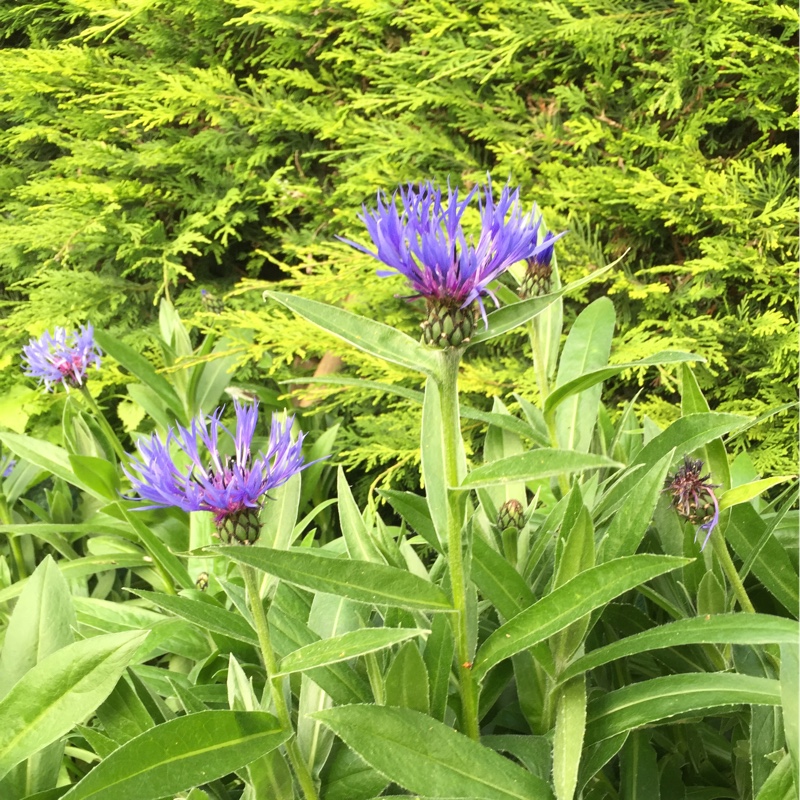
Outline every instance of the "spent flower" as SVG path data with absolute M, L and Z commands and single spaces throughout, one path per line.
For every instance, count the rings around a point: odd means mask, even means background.
M 710 474 L 703 475 L 703 460 L 691 460 L 686 454 L 683 464 L 672 477 L 667 478 L 665 490 L 672 495 L 672 503 L 679 515 L 687 519 L 693 524 L 700 524 L 699 529 L 707 532 L 701 548 L 705 547 L 713 530 L 718 525 L 720 512 L 718 500 L 714 492 L 718 485 L 709 483 Z
M 538 243 L 538 230 L 542 220 L 534 207 L 528 214 L 523 213 L 518 190 L 505 186 L 495 203 L 490 180 L 485 187 L 475 186 L 463 199 L 459 199 L 459 190 L 448 187 L 445 199 L 441 190 L 430 182 L 400 188 L 389 197 L 384 192 L 377 195 L 377 209 L 369 210 L 364 206 L 360 218 L 365 224 L 376 250 L 345 239 L 342 240 L 379 260 L 390 269 L 377 271 L 380 276 L 399 274 L 405 277 L 413 293 L 407 299 L 425 298 L 429 316 L 423 326 L 424 338 L 430 345 L 458 346 L 470 339 L 479 315 L 487 322 L 483 298 L 488 296 L 498 305 L 497 299 L 488 286 L 515 262 L 531 259 L 550 245 L 545 241 Z M 477 242 L 467 238 L 462 227 L 462 216 L 477 195 L 482 227 Z
M 25 374 L 38 380 L 51 392 L 56 385 L 63 383 L 67 389 L 82 386 L 89 366 L 93 364 L 99 369 L 101 353 L 94 340 L 94 332 L 91 323 L 80 327 L 79 331 L 68 331 L 61 327 L 56 327 L 53 334 L 46 332 L 38 339 L 32 338 L 27 346 L 23 346 L 23 361 L 26 368 Z
M 212 511 L 219 536 L 228 543 L 252 544 L 257 540 L 260 530 L 259 513 L 269 491 L 278 487 L 305 467 L 302 452 L 303 433 L 294 442 L 291 437 L 292 416 L 283 423 L 273 415 L 267 452 L 254 455 L 251 450 L 258 417 L 258 403 L 243 405 L 235 401 L 236 430 L 234 434 L 220 422 L 224 406 L 207 417 L 195 417 L 187 428 L 178 425 L 176 430 L 170 429 L 165 440 L 156 434 L 138 441 L 139 458 L 132 457 L 130 465 L 123 468 L 137 496 L 130 498 L 148 503 L 139 510 L 161 507 L 176 507 L 186 511 Z M 228 457 L 221 452 L 221 434 L 233 441 L 234 454 Z

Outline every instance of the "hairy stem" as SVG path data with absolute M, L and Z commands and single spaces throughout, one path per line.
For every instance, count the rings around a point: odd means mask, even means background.
M 457 649 L 459 682 L 462 705 L 462 731 L 476 741 L 479 737 L 477 686 L 472 671 L 468 629 L 467 592 L 462 540 L 466 494 L 452 489 L 460 484 L 462 477 L 459 473 L 459 453 L 462 447 L 460 425 L 458 389 L 457 383 L 460 354 L 458 350 L 452 349 L 444 352 L 443 363 L 444 369 L 439 383 L 440 403 L 443 430 L 444 462 L 447 491 L 447 538 L 449 575 L 454 608 L 454 633 Z
M 743 611 L 751 613 L 755 613 L 755 609 L 747 594 L 744 586 L 738 574 L 738 572 L 731 558 L 727 545 L 718 525 L 712 533 L 711 538 L 713 549 L 719 560 L 722 568 L 730 584 L 731 588 Z
M 240 568 L 245 584 L 248 602 L 254 621 L 266 674 L 278 720 L 283 728 L 293 733 L 285 745 L 293 770 L 306 800 L 317 800 L 317 793 L 312 775 L 300 752 L 294 733 L 290 712 L 285 699 L 283 677 L 278 675 L 278 664 L 271 642 L 268 622 L 260 595 L 257 577 L 254 568 L 240 563 Z

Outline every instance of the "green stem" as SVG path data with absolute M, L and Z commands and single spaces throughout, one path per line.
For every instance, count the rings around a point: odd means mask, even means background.
M 254 568 L 240 563 L 239 567 L 244 579 L 249 605 L 255 625 L 267 679 L 278 720 L 282 728 L 292 732 L 285 746 L 296 777 L 306 800 L 317 800 L 317 794 L 312 775 L 300 752 L 293 728 L 289 709 L 285 699 L 283 681 L 283 676 L 279 676 L 278 664 L 271 642 L 268 622 L 261 599 L 257 578 Z
M 82 385 L 80 388 L 81 393 L 86 403 L 94 414 L 94 418 L 102 429 L 108 442 L 112 447 L 121 461 L 127 459 L 127 455 L 115 432 L 107 420 L 86 386 Z
M 751 613 L 755 613 L 755 609 L 748 596 L 734 564 L 729 553 L 725 540 L 718 525 L 712 533 L 711 540 L 713 549 L 719 560 L 722 568 L 730 584 L 732 591 L 738 600 L 742 610 Z
M 474 740 L 479 740 L 478 701 L 476 684 L 471 668 L 472 659 L 469 646 L 466 581 L 463 556 L 462 539 L 466 494 L 449 488 L 459 486 L 462 477 L 459 473 L 459 453 L 462 446 L 461 441 L 458 388 L 458 370 L 461 352 L 455 348 L 443 352 L 443 371 L 438 385 L 443 432 L 444 468 L 447 490 L 447 517 L 448 563 L 452 597 L 455 610 L 454 629 L 458 660 L 459 683 L 462 705 L 462 731 Z
M 23 554 L 16 534 L 7 534 L 12 555 L 17 568 L 18 578 L 20 580 L 29 577 L 25 563 Z M 4 495 L 0 494 L 0 522 L 4 525 L 9 525 L 13 524 L 13 519 L 6 499 Z
M 546 360 L 541 348 L 541 338 L 537 329 L 537 324 L 535 319 L 530 322 L 529 333 L 536 377 L 539 390 L 542 409 L 549 394 L 549 383 L 547 377 L 547 369 Z

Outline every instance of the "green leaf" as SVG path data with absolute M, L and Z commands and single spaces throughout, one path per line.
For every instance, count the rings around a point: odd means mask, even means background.
M 550 414 L 567 398 L 584 391 L 628 369 L 693 361 L 703 361 L 701 357 L 688 353 L 677 351 L 662 351 L 658 353 L 638 361 L 611 365 L 587 372 L 560 385 L 547 397 L 544 408 L 545 415 Z
M 291 652 L 280 663 L 280 672 L 284 674 L 299 672 L 343 661 L 383 649 L 417 636 L 427 635 L 430 631 L 424 629 L 404 628 L 367 628 L 347 632 L 341 635 L 324 639 Z
M 74 641 L 73 631 L 76 626 L 76 617 L 69 589 L 55 562 L 50 556 L 46 556 L 33 573 L 15 606 L 5 632 L 0 660 L 0 699 L 6 696 L 13 686 L 32 668 L 43 659 Z M 64 751 L 63 742 L 56 741 L 15 766 L 0 784 L 0 796 L 17 797 L 52 787 L 57 781 Z
M 546 295 L 530 298 L 512 304 L 503 306 L 487 315 L 488 328 L 479 327 L 473 335 L 468 346 L 485 342 L 511 331 L 525 324 L 544 311 L 564 294 L 564 289 Z
M 754 481 L 738 486 L 727 491 L 722 494 L 719 499 L 719 503 L 720 511 L 752 500 L 774 486 L 797 477 L 793 475 L 784 475 Z
M 100 763 L 64 796 L 64 800 L 106 800 L 112 796 L 115 800 L 157 800 L 225 776 L 273 750 L 289 738 L 291 732 L 282 730 L 273 715 L 258 711 L 247 712 L 220 710 L 210 710 L 176 718 L 151 729 L 120 747 Z
M 386 563 L 385 559 L 370 536 L 353 496 L 344 474 L 344 470 L 339 466 L 337 473 L 337 488 L 339 513 L 342 533 L 349 556 L 353 560 L 361 560 L 376 563 Z
M 478 652 L 473 669 L 476 679 L 480 680 L 497 663 L 548 638 L 595 609 L 609 602 L 620 594 L 659 575 L 687 564 L 691 560 L 673 557 L 648 555 L 636 555 L 610 561 L 583 572 L 501 626 L 488 637 Z
M 258 639 L 251 625 L 240 615 L 210 602 L 200 601 L 184 597 L 134 589 L 134 593 L 153 604 L 195 624 L 201 631 L 208 630 L 227 636 L 254 646 L 258 646 Z
M 622 465 L 604 456 L 580 453 L 574 451 L 540 448 L 518 455 L 512 456 L 483 465 L 471 471 L 462 483 L 460 488 L 467 489 L 481 488 L 523 480 L 528 481 L 564 474 L 602 468 L 620 468 Z
M 731 673 L 717 672 L 670 675 L 629 685 L 600 697 L 589 705 L 586 738 L 587 746 L 618 734 L 682 714 L 720 708 L 731 705 L 748 704 L 780 705 L 780 683 L 775 680 Z
M 528 299 L 502 307 L 487 315 L 488 329 L 479 328 L 472 337 L 469 345 L 485 342 L 510 331 L 526 323 L 547 309 L 564 295 L 572 292 L 586 284 L 600 277 L 611 269 L 620 259 L 616 261 L 547 295 Z
M 407 709 L 372 706 L 345 706 L 318 712 L 315 717 L 331 728 L 351 748 L 379 772 L 409 791 L 433 797 L 478 800 L 538 800 L 553 797 L 546 783 L 510 761 L 424 714 Z
M 103 330 L 95 329 L 95 339 L 103 350 L 117 361 L 157 395 L 166 404 L 181 423 L 186 424 L 186 420 L 183 405 L 172 387 L 166 379 L 158 373 L 150 362 L 130 347 L 122 342 L 118 338 Z
M 152 567 L 152 558 L 138 554 L 118 553 L 120 554 L 90 556 L 68 561 L 58 561 L 58 568 L 65 579 L 75 579 L 111 570 L 123 568 Z M 18 596 L 30 579 L 22 579 L 0 591 L 0 604 Z
M 360 316 L 328 304 L 281 292 L 267 291 L 264 296 L 268 296 L 319 327 L 351 344 L 361 350 L 388 362 L 429 375 L 437 374 L 439 370 L 439 353 L 415 341 L 405 334 L 387 325 Z
M 74 473 L 75 477 L 87 486 L 95 496 L 108 500 L 116 500 L 119 496 L 119 488 L 120 484 L 119 475 L 114 464 L 104 459 L 86 455 L 69 455 L 69 461 Z
M 135 511 L 129 511 L 122 502 L 117 502 L 116 508 L 121 517 L 130 524 L 144 548 L 179 587 L 190 588 L 194 587 L 194 582 L 180 559 L 172 553 L 159 537 L 155 534 Z
M 674 459 L 674 450 L 667 454 L 644 474 L 639 471 L 639 480 L 630 492 L 619 510 L 613 517 L 603 537 L 598 560 L 605 561 L 635 553 L 650 525 L 658 501 L 662 494 L 665 479 L 671 463 Z
M 573 323 L 562 351 L 557 374 L 556 391 L 564 385 L 578 380 L 588 372 L 594 372 L 606 366 L 609 358 L 615 323 L 615 313 L 613 303 L 606 297 L 601 297 L 593 302 L 582 311 Z M 558 445 L 568 450 L 588 451 L 596 422 L 600 401 L 601 387 L 596 380 L 577 397 L 573 391 L 564 397 L 558 407 L 550 407 L 555 416 Z
M 650 737 L 648 732 L 635 732 L 630 736 L 621 750 L 620 759 L 620 800 L 660 800 L 661 793 L 657 755 L 655 750 L 650 743 Z
M 415 642 L 407 642 L 396 654 L 385 676 L 385 706 L 407 708 L 428 715 L 430 711 L 429 700 L 429 680 L 426 666 Z
M 589 653 L 574 661 L 561 676 L 564 680 L 617 659 L 652 650 L 691 644 L 789 644 L 797 641 L 800 630 L 797 621 L 763 614 L 749 614 L 740 613 L 688 618 L 669 623 L 617 641 Z
M 13 766 L 61 737 L 93 711 L 109 694 L 136 651 L 147 636 L 147 632 L 138 631 L 103 635 L 65 646 L 36 664 L 16 683 L 0 703 L 0 775 L 5 775 Z
M 155 726 L 155 722 L 150 715 L 142 701 L 128 682 L 122 678 L 108 697 L 98 708 L 96 713 L 105 733 L 119 745 L 123 744 Z
M 423 656 L 428 676 L 430 696 L 430 713 L 432 717 L 440 721 L 444 721 L 446 715 L 450 678 L 455 652 L 455 643 L 450 622 L 444 614 L 438 614 L 433 617 L 431 633 L 427 640 Z
M 6 432 L 0 432 L 0 441 L 17 456 L 64 480 L 89 494 L 95 495 L 94 489 L 75 475 L 67 451 L 50 443 L 25 435 Z M 108 499 L 101 495 L 100 500 Z
M 442 551 L 442 543 L 448 542 L 448 511 L 447 507 L 448 491 L 445 467 L 445 459 L 439 389 L 434 379 L 429 379 L 426 383 L 422 415 L 420 444 L 421 470 L 429 514 L 435 529 L 437 550 Z
M 796 642 L 783 644 L 780 649 L 781 661 L 781 688 L 784 729 L 787 747 L 791 756 L 793 777 L 796 787 L 800 787 L 800 690 L 800 648 Z
M 577 784 L 586 720 L 586 686 L 584 677 L 578 677 L 563 685 L 558 694 L 555 727 L 553 742 L 553 781 L 557 800 L 572 800 Z
M 262 547 L 244 548 L 237 546 L 223 546 L 207 551 L 214 554 L 221 554 L 235 561 L 247 564 L 281 579 L 310 590 L 341 596 L 362 603 L 395 606 L 403 608 L 446 611 L 452 610 L 449 600 L 438 587 L 420 577 L 390 566 L 332 558 L 307 549 L 280 551 Z
M 6 696 L 13 686 L 32 668 L 43 659 L 74 641 L 73 630 L 76 626 L 75 614 L 69 589 L 53 558 L 47 555 L 26 583 L 6 628 L 0 660 L 0 699 Z
M 798 575 L 785 549 L 773 534 L 769 536 L 762 542 L 762 535 L 766 529 L 765 521 L 750 504 L 744 503 L 730 508 L 730 522 L 726 531 L 726 539 L 743 562 L 752 560 L 751 571 L 771 594 L 794 616 L 798 616 L 800 609 L 800 598 L 798 594 Z M 752 553 L 761 547 L 755 558 L 751 559 Z

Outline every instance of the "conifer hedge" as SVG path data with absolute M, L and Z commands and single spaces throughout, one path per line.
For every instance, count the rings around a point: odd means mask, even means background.
M 439 0 L 2 0 L 0 4 L 0 284 L 3 291 L 0 413 L 5 423 L 21 427 L 45 410 L 48 399 L 32 391 L 20 376 L 18 346 L 47 325 L 90 321 L 145 349 L 142 327 L 155 323 L 154 299 L 167 294 L 185 313 L 200 309 L 199 286 L 230 294 L 223 316 L 196 318 L 231 333 L 246 377 L 306 375 L 328 350 L 344 359 L 344 373 L 414 388 L 416 378 L 351 351 L 260 299 L 265 282 L 285 277 L 294 290 L 413 328 L 415 314 L 393 295 L 403 290 L 398 281 L 374 277 L 374 262 L 334 239 L 338 235 L 364 239 L 355 214 L 379 190 L 426 178 L 467 186 L 490 173 L 498 185 L 509 178 L 544 210 L 549 228 L 570 230 L 557 251 L 566 278 L 579 277 L 629 251 L 609 281 L 593 286 L 572 308 L 601 293 L 612 294 L 620 319 L 613 360 L 626 363 L 666 348 L 689 349 L 707 359 L 697 374 L 713 408 L 758 416 L 796 400 L 796 9 L 783 2 L 561 0 L 444 2 Z M 336 386 L 320 408 L 348 410 L 345 456 L 368 470 L 399 462 L 413 469 L 419 409 L 412 401 L 363 388 L 344 393 Z M 463 384 L 476 398 L 535 393 L 535 382 L 519 338 L 508 337 L 470 362 Z M 741 437 L 760 471 L 792 471 L 796 458 L 795 412 L 786 409 Z M 674 417 L 675 382 L 665 371 L 642 409 L 659 422 Z M 121 379 L 109 370 L 102 377 L 110 386 Z

